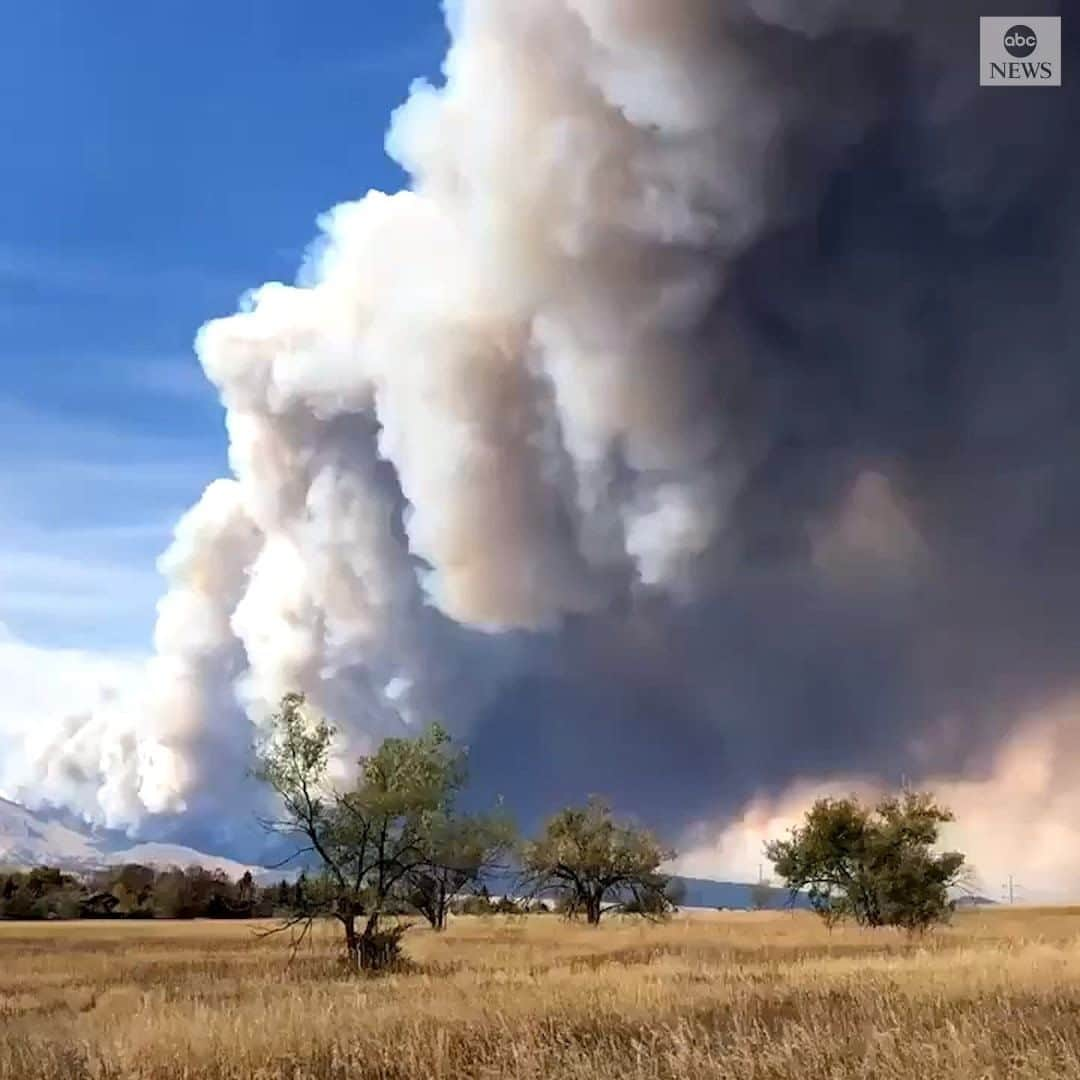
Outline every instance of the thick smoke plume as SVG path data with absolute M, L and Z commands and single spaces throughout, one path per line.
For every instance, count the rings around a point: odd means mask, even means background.
M 254 730 L 283 691 L 301 689 L 361 747 L 406 722 L 441 716 L 468 739 L 480 788 L 512 794 L 526 817 L 586 791 L 602 791 L 674 832 L 736 817 L 800 784 L 942 778 L 960 785 L 986 781 L 1040 713 L 1080 689 L 1080 541 L 1077 256 L 1076 81 L 1060 90 L 980 91 L 976 52 L 981 5 L 908 0 L 458 0 L 447 9 L 453 39 L 442 88 L 420 83 L 394 119 L 387 147 L 412 176 L 411 191 L 370 195 L 329 212 L 297 284 L 255 289 L 240 313 L 205 326 L 197 350 L 227 409 L 233 478 L 215 483 L 177 530 L 143 707 L 121 767 L 78 768 L 81 806 L 115 824 L 186 811 L 186 828 L 208 828 L 232 810 Z M 1071 721 L 1055 736 L 1071 748 Z

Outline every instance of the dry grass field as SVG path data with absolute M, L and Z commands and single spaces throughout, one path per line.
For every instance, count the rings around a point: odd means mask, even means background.
M 0 924 L 0 1079 L 5 1080 L 154 1080 L 207 1077 L 219 1080 L 366 1078 L 731 1078 L 1080 1078 L 1080 911 L 1015 910 L 962 914 L 952 927 L 916 944 L 887 932 L 825 931 L 809 914 L 689 914 L 660 927 L 624 921 L 593 930 L 551 917 L 458 919 L 442 938 L 418 927 L 407 936 L 410 970 L 375 978 L 346 977 L 335 964 L 336 940 L 326 928 L 290 962 L 287 938 L 259 939 L 251 926 L 223 923 Z

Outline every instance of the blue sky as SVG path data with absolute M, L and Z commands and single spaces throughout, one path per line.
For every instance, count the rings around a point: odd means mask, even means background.
M 370 188 L 397 189 L 404 178 L 382 149 L 390 112 L 403 100 L 414 77 L 437 75 L 446 40 L 437 0 L 310 0 L 303 4 L 266 0 L 111 0 L 106 4 L 53 0 L 44 5 L 8 5 L 0 29 L 0 127 L 4 140 L 0 183 L 0 624 L 20 638 L 48 648 L 147 649 L 160 585 L 154 565 L 176 518 L 226 466 L 221 410 L 193 356 L 191 343 L 201 322 L 233 310 L 242 291 L 266 280 L 293 280 L 319 213 Z

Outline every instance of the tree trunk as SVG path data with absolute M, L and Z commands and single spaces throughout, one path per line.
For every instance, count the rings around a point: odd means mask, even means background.
M 445 885 L 439 884 L 436 900 L 436 920 L 435 931 L 440 932 L 445 931 L 447 918 L 447 912 L 449 904 Z
M 356 930 L 354 915 L 350 914 L 342 916 L 345 934 L 347 953 L 347 962 L 352 970 L 358 970 L 360 966 L 360 945 Z
M 378 926 L 379 912 L 376 910 L 371 913 L 365 926 L 364 933 L 364 937 L 369 939 L 376 934 Z
M 602 895 L 598 893 L 587 896 L 586 908 L 587 924 L 594 926 L 600 925 L 602 912 Z
M 381 965 L 378 953 L 377 933 L 378 929 L 379 912 L 376 910 L 371 913 L 366 922 L 363 933 L 359 941 L 358 966 L 363 969 L 369 970 L 377 968 Z

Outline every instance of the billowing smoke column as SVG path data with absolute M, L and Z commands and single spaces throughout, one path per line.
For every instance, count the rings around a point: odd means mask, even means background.
M 527 818 L 564 799 L 599 790 L 677 833 L 780 797 L 795 781 L 895 783 L 904 775 L 977 784 L 1036 717 L 1080 689 L 1080 396 L 1077 203 L 1076 90 L 979 90 L 975 49 L 985 4 L 892 0 L 457 0 L 447 11 L 453 38 L 442 89 L 420 84 L 394 119 L 388 148 L 414 178 L 410 192 L 371 195 L 329 212 L 297 286 L 264 285 L 238 314 L 203 328 L 197 349 L 227 408 L 234 479 L 216 483 L 182 524 L 164 566 L 170 578 L 123 798 L 114 791 L 105 807 L 114 821 L 186 811 L 187 828 L 226 817 L 256 726 L 284 691 L 301 689 L 361 747 L 406 722 L 441 716 L 469 740 L 480 792 L 506 792 Z M 1065 754 L 1077 727 L 1068 710 L 1053 729 Z

